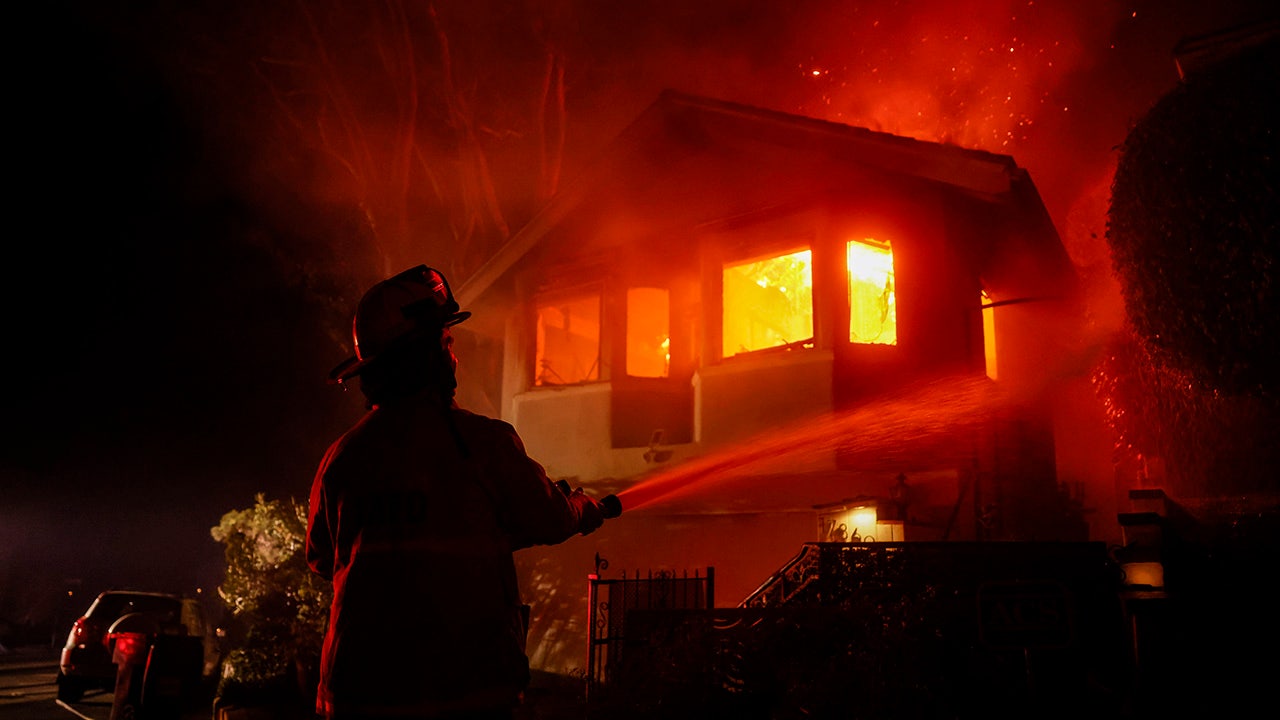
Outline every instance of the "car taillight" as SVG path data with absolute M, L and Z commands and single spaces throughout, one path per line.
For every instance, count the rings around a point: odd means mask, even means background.
M 120 665 L 136 664 L 142 660 L 149 649 L 149 640 L 147 634 L 125 632 L 109 634 L 109 639 L 114 642 L 113 655 L 113 662 Z
M 105 645 L 106 639 L 102 632 L 99 624 L 88 618 L 82 616 L 76 620 L 73 626 L 71 634 L 71 642 L 76 645 L 86 645 L 92 643 L 99 642 Z

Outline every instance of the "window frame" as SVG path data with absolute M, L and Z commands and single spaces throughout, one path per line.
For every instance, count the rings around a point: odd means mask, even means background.
M 711 265 L 710 273 L 714 278 L 714 292 L 716 296 L 716 317 L 707 319 L 713 322 L 717 330 L 713 350 L 716 357 L 721 361 L 734 361 L 782 352 L 811 350 L 818 346 L 820 274 L 818 263 L 820 256 L 815 239 L 811 233 L 797 233 L 786 241 L 740 245 L 735 252 L 719 255 Z M 725 305 L 724 272 L 730 267 L 805 252 L 809 253 L 810 317 L 810 336 L 788 343 L 739 352 L 729 355 L 724 355 Z
M 846 304 L 843 340 L 851 346 L 870 347 L 897 347 L 900 343 L 900 336 L 898 314 L 898 285 L 897 256 L 894 250 L 892 240 L 882 240 L 873 236 L 868 237 L 866 233 L 860 233 L 855 236 L 847 236 L 840 244 L 841 263 L 844 281 L 843 286 L 843 300 Z M 853 329 L 854 306 L 852 288 L 852 271 L 849 265 L 849 247 L 855 243 L 887 251 L 889 256 L 893 289 L 893 334 L 894 338 L 893 343 L 857 341 L 852 337 Z
M 621 353 L 622 375 L 627 378 L 645 381 L 666 380 L 671 377 L 671 349 L 673 325 L 672 308 L 672 290 L 667 284 L 651 284 L 629 283 L 620 289 L 622 303 L 621 312 L 622 318 Z M 638 375 L 630 372 L 630 357 L 632 334 L 631 292 L 636 290 L 653 290 L 665 293 L 666 299 L 665 321 L 667 337 L 667 354 L 665 370 L 662 375 Z
M 553 289 L 536 293 L 531 301 L 530 311 L 529 366 L 530 370 L 529 381 L 527 389 L 532 391 L 591 385 L 609 381 L 607 366 L 607 305 L 604 286 L 600 282 Z M 581 299 L 592 296 L 597 303 L 599 328 L 596 339 L 595 378 L 563 383 L 539 383 L 540 371 L 538 366 L 537 329 L 540 309 L 557 303 Z

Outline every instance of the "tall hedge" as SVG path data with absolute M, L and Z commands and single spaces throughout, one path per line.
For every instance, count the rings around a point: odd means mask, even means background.
M 1277 382 L 1280 377 L 1280 308 L 1277 292 L 1280 252 L 1280 198 L 1277 194 L 1278 132 L 1276 97 L 1280 82 L 1280 43 L 1275 40 L 1243 50 L 1191 73 L 1137 122 L 1122 145 L 1111 197 L 1107 235 L 1132 334 L 1118 342 L 1095 375 L 1125 455 L 1158 456 L 1165 460 L 1174 491 L 1202 495 L 1276 489 L 1275 467 L 1280 458 L 1280 417 Z
M 1167 356 L 1167 361 L 1205 383 L 1210 388 L 1229 395 L 1275 395 L 1280 377 L 1280 299 L 1277 294 L 1280 253 L 1280 155 L 1280 128 L 1277 95 L 1280 90 L 1280 43 L 1270 42 L 1189 75 L 1176 89 L 1166 95 L 1136 124 L 1123 144 L 1112 191 L 1107 236 L 1129 317 L 1139 335 Z

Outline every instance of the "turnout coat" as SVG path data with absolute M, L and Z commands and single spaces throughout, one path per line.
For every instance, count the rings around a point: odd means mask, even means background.
M 581 493 L 567 496 L 552 484 L 542 466 L 529 457 L 512 425 L 466 411 L 426 391 L 375 407 L 328 449 L 311 486 L 306 554 L 311 570 L 332 581 L 334 594 L 322 655 L 316 710 L 325 716 L 416 716 L 513 706 L 530 679 L 525 648 L 525 620 L 512 551 L 537 544 L 556 544 L 599 525 L 595 502 Z

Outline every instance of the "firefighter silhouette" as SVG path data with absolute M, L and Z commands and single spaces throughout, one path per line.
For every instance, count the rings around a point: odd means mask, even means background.
M 451 328 L 471 316 L 460 309 L 443 274 L 423 264 L 376 284 L 360 300 L 352 325 L 356 354 L 331 371 L 330 381 L 345 385 L 358 377 L 368 406 L 365 415 L 330 446 L 312 480 L 306 555 L 311 569 L 334 583 L 333 605 L 323 646 L 316 710 L 328 719 L 390 717 L 447 718 L 511 718 L 530 679 L 525 644 L 528 609 L 519 592 L 512 552 L 524 547 L 559 543 L 599 528 L 607 513 L 580 489 L 566 493 L 555 487 L 509 423 L 465 411 L 455 401 L 457 363 Z

